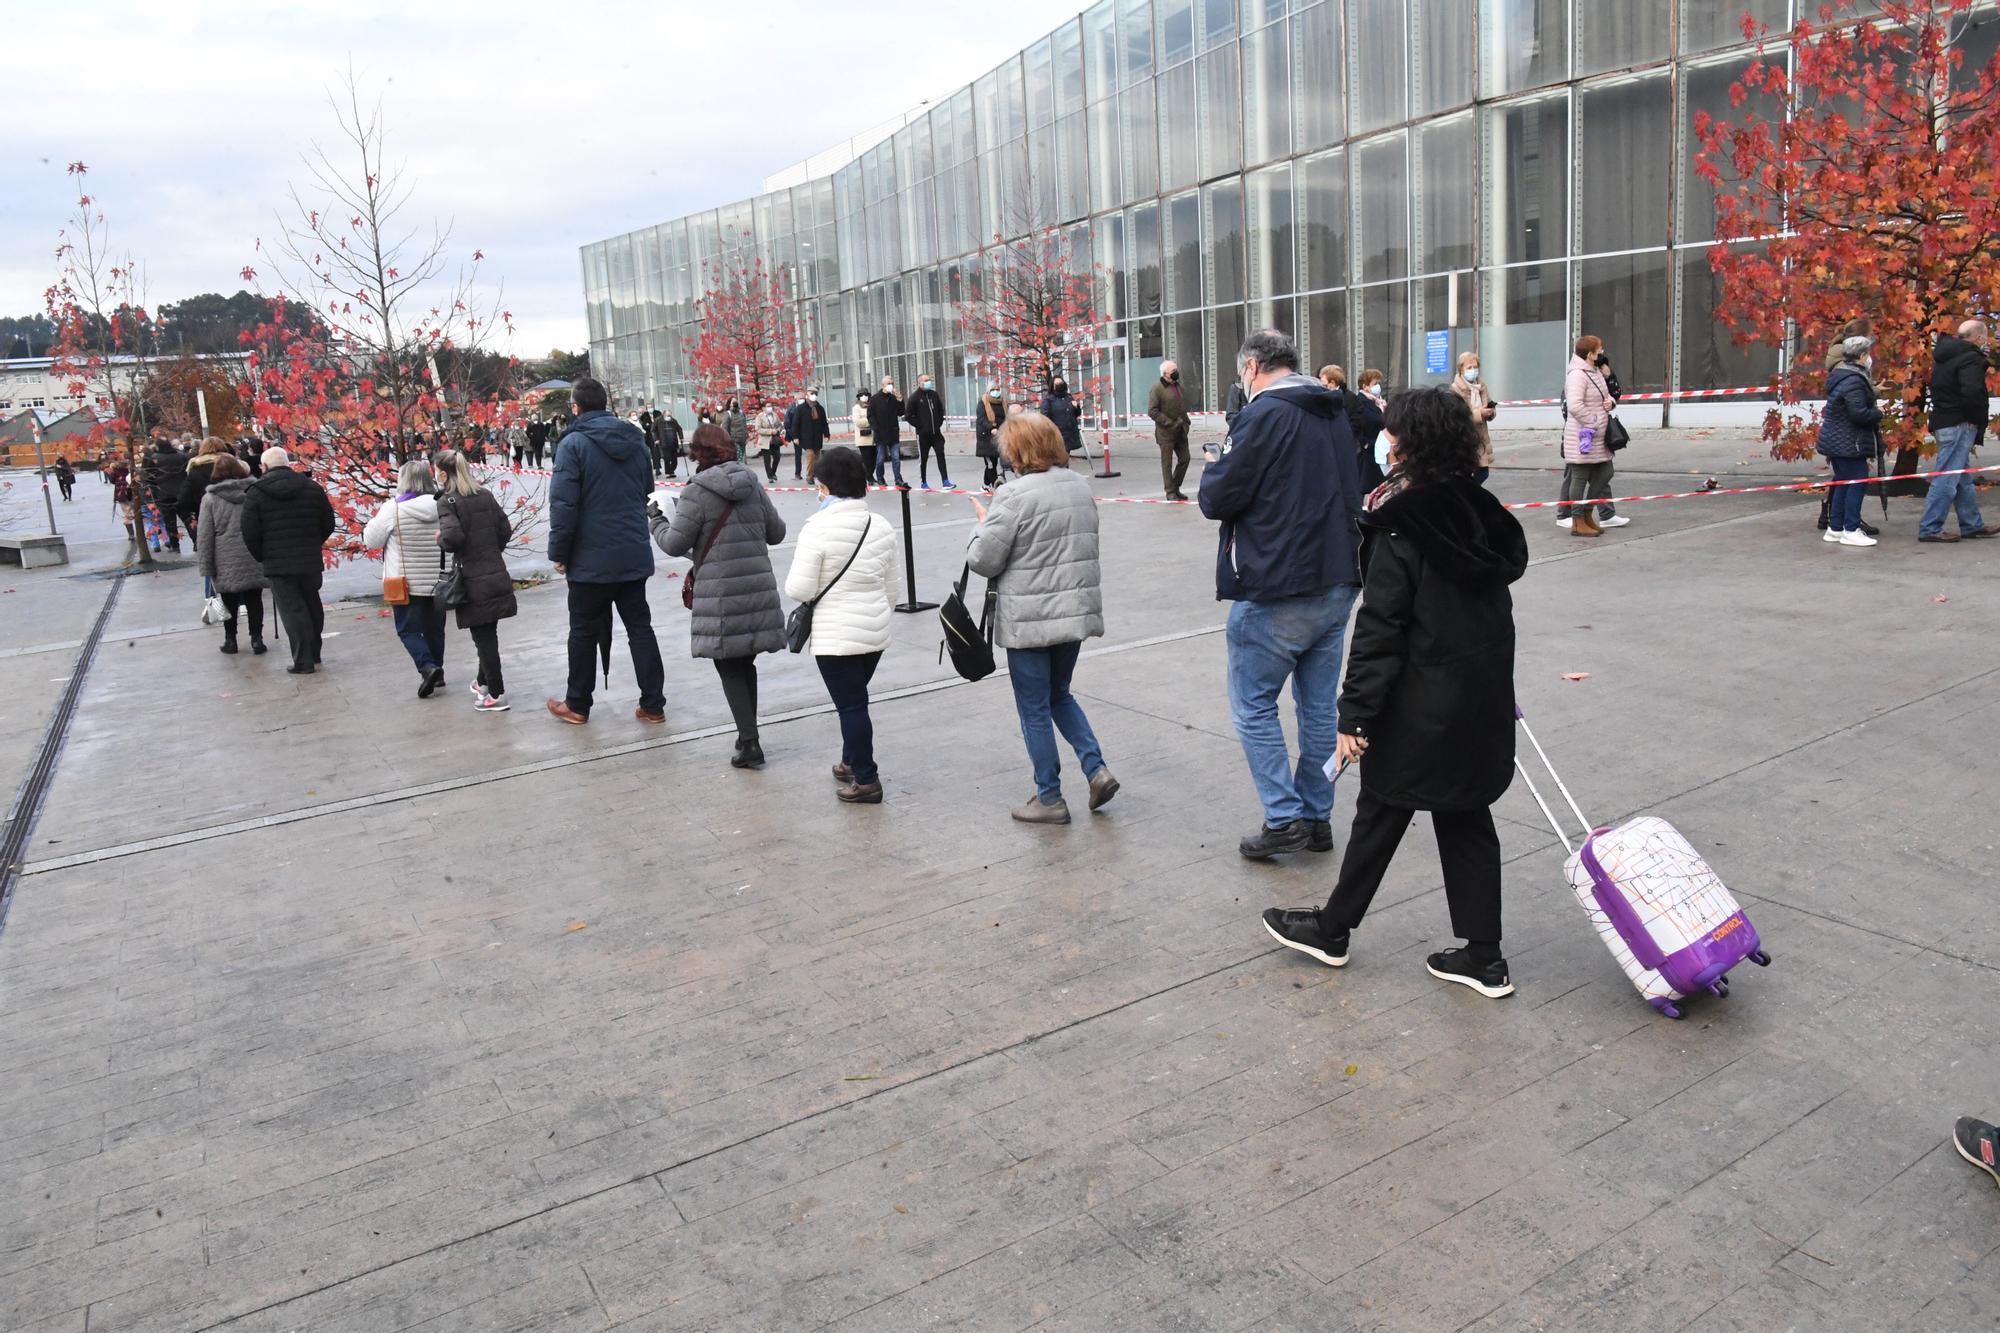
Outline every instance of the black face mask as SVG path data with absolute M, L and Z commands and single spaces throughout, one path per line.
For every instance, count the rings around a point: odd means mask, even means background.
M 1167 377 L 1167 381 L 1170 383 L 1178 384 L 1180 380 L 1180 376 L 1178 372 L 1174 372 Z

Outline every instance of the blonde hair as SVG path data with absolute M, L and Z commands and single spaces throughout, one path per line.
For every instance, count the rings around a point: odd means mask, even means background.
M 1357 388 L 1372 382 L 1379 383 L 1385 380 L 1383 372 L 1374 368 L 1366 368 L 1361 374 L 1357 383 Z
M 205 457 L 223 454 L 228 454 L 233 452 L 227 444 L 217 437 L 209 436 L 201 440 L 196 458 Z
M 1059 429 L 1040 411 L 1024 410 L 1009 418 L 1000 430 L 999 441 L 1003 458 L 1013 470 L 1023 475 L 1048 471 L 1059 465 L 1068 467 L 1068 451 Z
M 442 489 L 446 492 L 462 496 L 470 496 L 478 493 L 482 488 L 471 472 L 470 467 L 463 453 L 455 449 L 442 449 L 435 454 L 432 463 L 437 472 L 443 474 Z
M 1329 364 L 1318 370 L 1318 377 L 1322 383 L 1333 388 L 1340 388 L 1345 386 L 1346 380 L 1346 374 L 1343 367 L 1337 364 Z

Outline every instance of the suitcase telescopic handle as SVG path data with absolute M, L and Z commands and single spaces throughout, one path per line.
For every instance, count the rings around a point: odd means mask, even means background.
M 1588 839 L 1594 827 L 1585 815 L 1548 757 L 1526 721 L 1523 713 L 1517 705 L 1515 711 L 1517 721 L 1564 800 L 1572 811 L 1583 831 L 1584 838 Z M 1517 754 L 1514 764 L 1551 827 L 1570 853 L 1575 850 L 1556 815 L 1542 795 Z

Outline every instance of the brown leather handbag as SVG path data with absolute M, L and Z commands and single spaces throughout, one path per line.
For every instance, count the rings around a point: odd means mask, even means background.
M 406 574 L 390 575 L 385 574 L 383 578 L 383 596 L 385 603 L 391 606 L 407 606 L 410 601 L 409 581 Z M 400 531 L 400 500 L 395 505 L 395 532 L 399 557 L 407 570 L 408 550 Z

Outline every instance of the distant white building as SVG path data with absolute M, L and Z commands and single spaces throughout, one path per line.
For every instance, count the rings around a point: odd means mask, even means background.
M 68 378 L 56 372 L 54 358 L 48 357 L 0 358 L 0 421 L 32 409 L 42 409 L 59 416 L 84 406 L 84 396 L 72 393 Z M 139 372 L 139 359 L 129 356 L 111 357 L 111 372 L 119 392 L 130 391 Z M 247 365 L 247 352 L 201 355 L 199 360 L 221 364 L 233 375 L 243 373 Z M 162 364 L 162 358 L 152 358 L 151 363 L 155 368 Z

